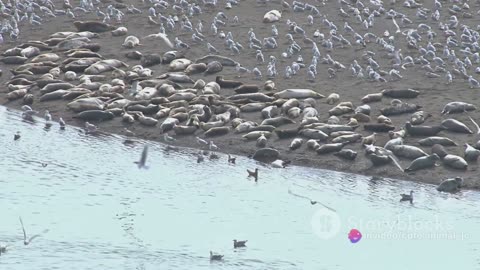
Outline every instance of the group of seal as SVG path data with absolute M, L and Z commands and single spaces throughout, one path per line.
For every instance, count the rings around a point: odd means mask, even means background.
M 272 143 L 271 134 L 275 134 L 279 139 L 292 139 L 285 150 L 296 151 L 305 144 L 318 154 L 324 155 L 330 153 L 345 162 L 353 162 L 358 158 L 357 151 L 345 147 L 356 145 L 374 144 L 389 132 L 397 134 L 403 139 L 418 137 L 420 147 L 424 148 L 438 144 L 448 147 L 456 146 L 457 142 L 444 136 L 452 132 L 470 134 L 476 133 L 465 124 L 454 118 L 453 114 L 476 111 L 475 105 L 460 101 L 448 103 L 441 113 L 446 119 L 431 126 L 422 124 L 433 114 L 440 115 L 410 101 L 425 94 L 422 90 L 389 88 L 366 96 L 361 99 L 362 105 L 353 106 L 355 101 L 342 101 L 338 93 L 327 93 L 323 88 L 300 86 L 296 88 L 284 87 L 276 82 L 276 59 L 272 56 L 268 65 L 271 74 L 265 83 L 246 83 L 225 74 L 235 69 L 241 70 L 240 60 L 212 53 L 190 60 L 181 40 L 175 40 L 174 50 L 159 54 L 142 52 L 140 40 L 123 26 L 115 27 L 107 23 L 92 21 L 76 21 L 72 24 L 78 32 L 53 34 L 48 40 L 27 42 L 5 52 L 1 62 L 10 65 L 21 65 L 12 70 L 14 77 L 9 81 L 7 98 L 12 101 L 22 99 L 25 104 L 58 100 L 68 100 L 68 108 L 76 113 L 75 118 L 87 121 L 107 121 L 121 117 L 126 125 L 159 126 L 161 132 L 169 132 L 184 136 L 207 136 L 240 136 L 263 148 Z M 417 147 L 402 146 L 390 144 L 389 150 L 395 155 L 413 162 L 406 171 L 411 172 L 419 169 L 430 168 L 434 156 Z M 140 65 L 130 66 L 124 61 L 101 56 L 101 38 L 118 38 L 119 46 L 129 60 L 138 60 Z M 287 58 L 298 56 L 297 61 L 290 68 L 293 77 L 299 64 L 306 66 L 299 54 L 300 50 L 295 38 L 304 31 L 296 22 L 290 21 L 288 25 L 291 38 Z M 369 65 L 365 70 L 356 61 L 351 65 L 357 76 L 362 73 L 372 76 L 372 80 L 381 82 L 384 75 L 378 67 L 373 54 L 367 54 L 365 58 Z M 336 40 L 320 33 L 316 40 L 311 44 L 314 56 L 312 62 L 322 62 L 317 43 L 327 48 Z M 316 7 L 296 1 L 293 5 L 283 7 L 298 12 L 309 12 L 316 18 Z M 451 155 L 438 156 L 443 164 L 465 169 L 464 162 Z M 381 115 L 376 117 L 379 123 L 371 123 L 374 103 L 392 98 L 390 105 L 379 108 Z M 264 23 L 273 23 L 285 16 L 285 11 L 271 10 L 265 14 Z M 367 154 L 374 165 L 391 162 L 390 156 L 375 152 Z M 410 121 L 403 127 L 394 125 L 389 117 L 411 114 Z M 393 53 L 393 59 L 397 62 L 398 52 L 394 43 L 380 38 L 379 43 Z M 323 61 L 337 70 L 335 75 L 346 67 L 328 55 Z M 230 33 L 223 37 L 228 46 L 240 46 Z M 216 15 L 214 25 L 218 28 L 226 15 L 221 12 Z M 253 45 L 257 44 L 254 31 L 249 31 L 249 40 Z M 322 120 L 321 113 L 325 108 L 330 117 L 326 122 Z M 251 115 L 260 112 L 261 121 L 251 121 Z M 277 42 L 267 37 L 263 45 L 267 47 Z M 337 28 L 332 21 L 325 20 L 331 29 Z M 329 94 L 326 103 L 318 102 L 324 95 Z M 475 162 L 473 156 L 465 152 L 469 162 Z M 316 63 L 307 69 L 316 74 Z M 170 38 L 163 33 L 159 33 L 166 43 Z M 166 22 L 175 24 L 175 19 L 165 18 Z M 181 20 L 188 25 L 189 21 L 186 15 Z M 215 80 L 207 81 L 210 75 L 215 76 Z M 255 156 L 262 158 L 262 150 Z M 358 37 L 358 43 L 366 42 Z M 378 133 L 371 138 L 370 132 Z M 416 34 L 408 32 L 409 37 Z M 131 51 L 134 47 L 140 51 Z M 168 65 L 169 72 L 164 72 Z M 469 142 L 475 147 L 475 142 Z

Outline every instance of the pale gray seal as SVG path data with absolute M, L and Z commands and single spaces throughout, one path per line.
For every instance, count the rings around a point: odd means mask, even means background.
M 382 91 L 382 93 L 385 97 L 386 96 L 393 98 L 416 98 L 420 93 L 419 91 L 411 89 L 386 89 Z
M 252 93 L 256 93 L 259 92 L 260 88 L 258 85 L 254 84 L 242 84 L 234 89 L 235 93 L 240 94 Z
M 357 152 L 353 150 L 349 149 L 343 149 L 339 151 L 334 153 L 333 155 L 347 160 L 355 160 L 355 159 L 357 156 Z
M 383 94 L 381 93 L 372 93 L 374 94 L 369 94 L 365 96 L 361 99 L 363 103 L 366 103 L 377 102 L 382 100 Z
M 480 155 L 480 150 L 478 150 L 471 146 L 467 143 L 465 145 L 464 143 L 465 149 L 464 156 L 466 160 L 471 161 L 476 161 Z
M 432 146 L 435 144 L 439 144 L 445 146 L 455 146 L 457 145 L 455 142 L 448 138 L 444 137 L 439 137 L 433 136 L 418 141 L 421 146 Z
M 230 129 L 229 127 L 214 127 L 212 128 L 211 128 L 203 134 L 207 137 L 218 136 L 229 134 L 227 133 L 231 130 Z
M 387 116 L 398 115 L 406 113 L 411 113 L 416 111 L 420 109 L 422 107 L 421 106 L 414 104 L 405 103 L 401 103 L 401 104 L 385 107 L 380 110 L 383 115 Z
M 445 105 L 442 111 L 442 114 L 460 113 L 462 112 L 476 110 L 476 106 L 475 106 L 472 104 L 467 103 L 458 101 L 454 102 L 451 102 Z
M 391 147 L 391 151 L 397 156 L 406 158 L 411 159 L 415 159 L 423 156 L 427 156 L 427 154 L 421 149 L 417 147 L 408 145 L 394 145 Z
M 456 177 L 452 179 L 447 179 L 443 181 L 438 185 L 436 189 L 441 192 L 454 192 L 460 189 L 464 181 L 463 178 L 459 177 Z
M 264 119 L 266 120 L 262 121 L 261 125 L 271 125 L 277 127 L 278 127 L 285 124 L 290 124 L 295 123 L 294 121 L 286 117 L 281 116 L 279 117 Z
M 79 113 L 73 116 L 73 118 L 76 118 L 88 121 L 99 121 L 110 120 L 114 118 L 114 114 L 112 112 L 99 110 L 87 110 Z
M 126 27 L 119 27 L 116 29 L 111 31 L 112 36 L 123 36 L 127 34 L 128 30 Z
M 216 61 L 212 61 L 207 64 L 205 72 L 206 75 L 217 73 L 223 70 L 223 66 L 220 62 Z
M 447 154 L 442 160 L 444 164 L 452 168 L 463 170 L 466 170 L 468 166 L 468 164 L 464 159 L 459 156 L 450 154 Z
M 440 157 L 436 154 L 435 153 L 430 155 L 417 158 L 411 162 L 409 166 L 405 169 L 405 172 L 418 170 L 426 168 L 434 167 L 436 161 L 440 160 Z
M 459 121 L 454 119 L 446 119 L 441 122 L 441 126 L 445 129 L 451 131 L 460 133 L 473 134 L 473 131 L 469 129 L 466 125 Z
M 191 64 L 186 68 L 184 72 L 188 75 L 196 74 L 204 72 L 206 69 L 207 71 L 207 65 L 204 63 L 194 63 L 192 64 Z
M 346 144 L 342 143 L 333 143 L 329 144 L 324 144 L 317 148 L 316 151 L 317 154 L 325 154 L 333 152 L 337 152 L 341 150 L 344 146 Z

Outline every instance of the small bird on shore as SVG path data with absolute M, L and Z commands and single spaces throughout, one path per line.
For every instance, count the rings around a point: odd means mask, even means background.
M 400 202 L 406 201 L 410 201 L 410 203 L 413 203 L 413 195 L 414 191 L 413 190 L 409 192 L 411 193 L 409 194 L 400 194 L 402 198 L 401 197 Z
M 209 146 L 209 150 L 212 150 L 210 151 L 214 150 L 218 150 L 218 147 L 212 142 L 214 141 L 209 141 L 208 146 Z
M 204 161 L 204 157 L 201 151 L 197 154 L 197 163 L 200 163 Z
M 196 140 L 198 144 L 203 145 L 201 144 L 205 145 L 209 145 L 209 143 L 205 140 L 198 137 L 196 137 Z
M 254 177 L 256 183 L 258 180 L 258 168 L 256 168 L 255 171 L 252 171 L 247 169 L 248 175 L 248 177 Z
M 235 164 L 236 160 L 236 158 L 234 157 L 230 157 L 232 156 L 228 155 L 228 163 L 230 163 Z
M 246 247 L 246 242 L 249 240 L 238 241 L 234 239 L 233 241 L 234 245 L 234 248 L 245 247 Z
M 218 261 L 223 260 L 224 255 L 216 254 L 214 254 L 211 250 L 210 253 L 210 260 L 213 261 Z
M 169 143 L 177 141 L 176 140 L 176 139 L 170 136 L 166 133 L 165 132 L 164 137 L 165 142 Z
M 65 127 L 66 125 L 62 117 L 60 117 L 59 122 L 60 128 L 61 130 L 65 130 Z
M 18 132 L 14 135 L 14 139 L 15 141 L 20 139 L 21 138 L 20 131 L 16 131 Z
M 33 239 L 34 239 L 38 237 L 42 235 L 40 234 L 38 234 L 31 236 L 28 240 L 27 237 L 24 225 L 21 217 L 19 217 L 19 219 L 21 224 L 24 237 L 24 245 L 29 245 Z M 48 232 L 48 228 L 47 230 L 44 230 L 43 233 L 44 233 Z
M 143 168 L 148 169 L 148 166 L 146 165 L 146 161 L 148 153 L 148 145 L 145 145 L 141 155 L 141 157 L 139 161 L 136 161 L 133 163 L 137 164 L 139 169 Z
M 86 134 L 93 134 L 97 132 L 98 131 L 98 127 L 94 125 L 89 123 L 90 122 L 85 122 L 85 127 L 86 131 L 85 129 Z
M 45 120 L 47 123 L 51 121 L 52 119 L 52 117 L 50 113 L 49 114 L 49 110 L 46 110 L 44 116 Z
M 131 137 L 135 136 L 135 133 L 128 129 L 129 128 L 124 128 L 125 134 L 126 136 Z

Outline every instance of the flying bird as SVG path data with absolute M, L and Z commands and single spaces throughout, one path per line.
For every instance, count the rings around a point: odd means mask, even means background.
M 140 161 L 137 161 L 133 163 L 137 164 L 139 169 L 143 168 L 148 169 L 148 165 L 147 167 L 146 162 L 148 151 L 148 145 L 145 145 L 141 155 Z
M 38 237 L 42 235 L 40 234 L 38 234 L 31 236 L 28 240 L 27 237 L 23 222 L 21 217 L 19 217 L 20 222 L 21 224 L 24 237 L 24 245 L 29 245 L 33 239 L 37 238 Z M 42 232 L 43 234 L 48 232 L 49 230 L 47 229 Z
M 336 210 L 318 201 L 315 201 L 305 196 L 300 195 L 293 193 L 289 188 L 288 193 L 290 194 L 297 197 L 301 198 L 308 199 L 312 205 L 319 204 L 328 209 L 334 212 L 336 212 Z

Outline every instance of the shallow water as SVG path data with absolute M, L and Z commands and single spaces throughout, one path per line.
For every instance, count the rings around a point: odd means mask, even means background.
M 8 253 L 0 255 L 0 269 L 299 269 L 417 269 L 425 265 L 430 269 L 480 269 L 478 227 L 480 220 L 476 205 L 480 195 L 473 190 L 452 194 L 437 193 L 434 186 L 394 180 L 371 180 L 363 176 L 297 167 L 273 169 L 246 158 L 237 157 L 237 165 L 227 165 L 226 158 L 197 164 L 194 150 L 166 151 L 165 146 L 151 142 L 140 142 L 130 146 L 123 145 L 124 138 L 110 135 L 87 136 L 72 126 L 61 132 L 55 124 L 48 130 L 43 129 L 43 121 L 32 124 L 21 121 L 19 113 L 0 106 L 0 138 L 3 147 L 0 156 L 0 203 L 1 207 L 0 240 L 10 246 Z M 19 216 L 23 217 L 28 235 L 50 230 L 27 246 L 23 245 Z M 149 143 L 148 170 L 139 170 L 133 162 L 139 158 L 144 143 Z M 364 237 L 353 245 L 346 236 L 352 227 L 358 229 Z M 414 190 L 415 204 L 399 203 L 399 194 Z M 260 167 L 259 183 L 247 179 L 245 169 Z M 291 193 L 309 197 L 336 209 L 336 214 Z M 209 250 L 225 254 L 225 261 L 209 263 Z M 247 248 L 233 250 L 232 239 L 248 239 Z M 19 141 L 12 141 L 17 129 L 23 135 Z

